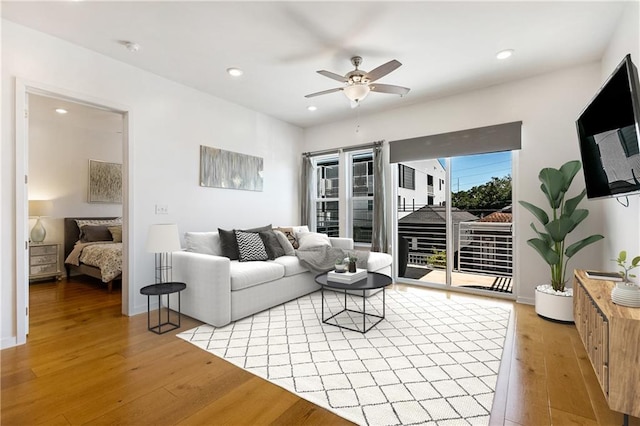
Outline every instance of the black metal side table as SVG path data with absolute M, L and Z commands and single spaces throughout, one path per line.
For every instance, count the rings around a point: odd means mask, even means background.
M 162 334 L 176 329 L 180 327 L 181 320 L 180 305 L 180 292 L 186 288 L 186 284 L 181 282 L 165 282 L 167 283 L 151 284 L 140 289 L 140 294 L 148 296 L 148 330 L 158 334 Z M 170 294 L 178 292 L 178 320 L 177 324 L 170 321 Z M 150 297 L 158 295 L 158 324 L 152 327 L 150 321 Z M 167 321 L 163 323 L 161 321 L 161 295 L 167 295 Z M 163 326 L 171 326 L 173 327 L 162 330 Z

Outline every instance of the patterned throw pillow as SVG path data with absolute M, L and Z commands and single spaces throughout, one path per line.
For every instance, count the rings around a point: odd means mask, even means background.
M 235 230 L 236 239 L 238 244 L 239 258 L 239 262 L 258 261 L 264 261 L 269 259 L 263 242 L 258 232 L 248 232 Z
M 284 228 L 282 227 L 278 228 L 273 228 L 283 233 L 287 238 L 295 250 L 299 248 L 299 244 L 294 231 L 293 228 Z

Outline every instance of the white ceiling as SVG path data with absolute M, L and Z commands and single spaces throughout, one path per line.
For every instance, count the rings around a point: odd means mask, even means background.
M 342 75 L 353 69 L 348 58 L 356 55 L 364 57 L 361 69 L 368 71 L 392 59 L 398 60 L 404 65 L 378 82 L 411 87 L 411 92 L 402 98 L 395 95 L 371 93 L 358 109 L 361 114 L 393 108 L 518 79 L 600 59 L 625 7 L 625 2 L 604 1 L 458 2 L 369 2 L 347 1 L 317 2 L 97 2 L 91 1 L 13 2 L 2 1 L 2 17 L 11 21 L 55 36 L 156 74 L 302 127 L 307 127 L 336 120 L 359 112 L 351 109 L 344 95 L 338 92 L 308 100 L 303 95 L 340 86 L 338 82 L 315 73 L 322 68 Z M 494 54 L 507 47 L 516 51 L 510 59 L 498 61 Z M 239 67 L 246 73 L 234 80 L 224 71 L 229 67 Z M 123 46 L 123 41 L 134 41 L 143 47 L 133 54 Z M 319 108 L 310 113 L 306 107 L 312 104 Z

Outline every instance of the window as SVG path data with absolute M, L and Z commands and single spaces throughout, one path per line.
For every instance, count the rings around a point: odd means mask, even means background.
M 316 161 L 316 228 L 317 232 L 324 233 L 330 236 L 335 237 L 339 236 L 339 160 L 338 156 L 321 158 Z
M 415 190 L 415 169 L 414 169 L 403 164 L 399 164 L 398 171 L 399 169 L 399 187 L 408 189 Z
M 366 153 L 354 154 L 350 156 L 352 166 L 351 211 L 351 219 L 352 237 L 356 243 L 371 243 L 373 218 L 373 155 L 371 151 Z

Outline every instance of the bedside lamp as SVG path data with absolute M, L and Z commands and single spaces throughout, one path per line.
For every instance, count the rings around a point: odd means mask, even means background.
M 42 243 L 46 236 L 46 231 L 40 219 L 50 215 L 53 206 L 53 202 L 49 200 L 29 200 L 29 217 L 33 217 L 37 218 L 36 224 L 35 224 L 30 233 L 30 240 L 34 243 Z
M 181 250 L 180 240 L 179 239 L 178 228 L 176 224 L 155 224 L 150 226 L 146 247 L 146 250 L 151 253 L 155 253 L 155 277 L 156 283 L 172 282 L 172 276 L 171 272 L 172 266 L 172 252 Z

